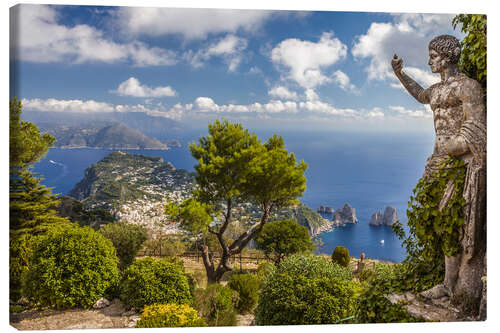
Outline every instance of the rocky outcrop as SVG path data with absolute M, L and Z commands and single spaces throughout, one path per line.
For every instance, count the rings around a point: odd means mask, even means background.
M 332 214 L 334 213 L 334 209 L 332 207 L 326 206 L 320 206 L 319 208 L 318 206 L 317 212 L 320 213 Z
M 370 220 L 369 225 L 374 226 L 392 226 L 398 219 L 397 213 L 396 209 L 390 206 L 387 206 L 385 210 L 383 216 L 380 210 L 375 213 L 372 215 Z
M 336 225 L 353 224 L 355 224 L 358 220 L 356 216 L 356 212 L 354 207 L 353 209 L 348 203 L 345 203 L 342 207 L 335 212 L 333 220 Z

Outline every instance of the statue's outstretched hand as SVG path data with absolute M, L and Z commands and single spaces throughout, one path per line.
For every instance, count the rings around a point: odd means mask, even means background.
M 392 67 L 396 75 L 400 74 L 403 66 L 403 60 L 399 58 L 398 58 L 397 54 L 394 54 L 394 56 L 391 62 Z

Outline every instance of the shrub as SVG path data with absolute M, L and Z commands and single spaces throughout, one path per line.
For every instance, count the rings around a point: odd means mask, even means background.
M 140 319 L 137 323 L 136 328 L 149 328 L 172 327 L 202 327 L 207 325 L 202 318 L 198 317 L 197 311 L 188 305 L 166 304 L 152 304 L 145 307 Z
M 133 261 L 142 245 L 147 238 L 147 233 L 144 227 L 137 225 L 121 222 L 104 225 L 104 227 L 100 229 L 101 234 L 111 241 L 116 249 L 117 254 L 120 261 L 119 266 L 122 270 L 129 266 Z
M 284 260 L 278 269 L 272 270 L 265 280 L 259 298 L 255 317 L 257 325 L 328 324 L 336 323 L 345 318 L 354 314 L 356 297 L 360 289 L 359 284 L 352 281 L 352 273 L 348 274 L 347 269 L 332 263 L 327 259 L 310 255 L 295 255 Z M 342 321 L 346 323 L 350 321 Z
M 200 315 L 206 322 L 210 326 L 232 326 L 236 325 L 236 313 L 234 306 L 238 300 L 238 296 L 235 291 L 228 287 L 217 284 L 209 284 L 206 289 L 197 289 L 195 292 L 195 304 Z
M 280 264 L 281 260 L 292 254 L 303 252 L 311 252 L 314 248 L 314 244 L 311 240 L 307 228 L 298 224 L 297 222 L 290 220 L 279 220 L 264 225 L 263 229 L 255 240 L 256 240 L 257 249 L 263 250 L 267 258 L 273 261 L 276 265 Z
M 350 262 L 350 257 L 349 252 L 346 248 L 341 246 L 337 246 L 332 254 L 332 261 L 344 267 L 348 267 L 348 266 Z
M 393 265 L 381 263 L 377 263 L 365 288 L 358 298 L 356 309 L 356 321 L 359 323 L 385 323 L 408 322 L 417 322 L 423 320 L 412 317 L 408 314 L 405 308 L 400 304 L 392 304 L 385 296 L 391 293 L 400 293 L 403 291 L 402 282 L 404 267 L 403 265 Z
M 238 292 L 239 297 L 236 305 L 236 309 L 241 313 L 251 312 L 257 303 L 258 299 L 258 295 L 260 287 L 260 280 L 256 275 L 252 274 L 234 274 L 228 285 L 232 289 Z
M 300 254 L 291 256 L 282 262 L 278 271 L 287 272 L 295 275 L 302 274 L 312 278 L 319 276 L 326 276 L 330 278 L 338 278 L 342 280 L 353 280 L 353 274 L 351 269 L 341 266 L 336 263 L 333 263 L 325 258 L 311 254 Z
M 267 274 L 271 272 L 275 267 L 273 263 L 269 262 L 264 262 L 260 264 L 259 265 L 257 269 L 257 275 L 262 281 L 267 275 Z
M 190 304 L 192 300 L 188 281 L 180 266 L 166 260 L 157 260 L 149 257 L 143 259 L 137 260 L 123 272 L 123 278 L 120 287 L 120 293 L 122 302 L 126 305 L 138 309 L 142 309 L 145 305 L 174 303 L 175 304 Z
M 80 307 L 87 308 L 93 305 L 97 300 L 103 296 L 105 291 L 118 280 L 118 260 L 115 249 L 110 241 L 89 227 L 80 227 L 72 223 L 65 223 L 50 227 L 44 236 L 37 237 L 33 246 L 33 253 L 30 267 L 26 281 L 26 296 L 33 302 L 41 306 L 46 306 L 58 308 Z

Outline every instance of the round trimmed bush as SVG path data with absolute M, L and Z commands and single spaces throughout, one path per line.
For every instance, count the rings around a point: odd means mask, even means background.
M 333 252 L 331 258 L 332 256 L 332 261 L 344 267 L 348 267 L 348 266 L 350 262 L 350 257 L 348 249 L 342 246 L 337 246 Z
M 26 279 L 26 295 L 31 302 L 41 306 L 46 306 L 60 309 L 64 308 L 79 307 L 87 308 L 92 306 L 98 299 L 102 297 L 107 289 L 117 283 L 119 273 L 117 265 L 118 261 L 115 249 L 110 241 L 89 227 L 80 227 L 72 223 L 64 223 L 50 227 L 45 235 L 36 238 L 33 245 L 33 253 L 30 266 Z
M 287 258 L 283 261 L 278 269 L 271 271 L 265 280 L 259 298 L 255 313 L 256 325 L 296 325 L 333 324 L 354 314 L 355 308 L 356 296 L 360 290 L 359 284 L 352 281 L 352 274 L 346 273 L 347 269 L 335 264 L 324 258 L 311 255 L 298 255 Z M 342 321 L 345 323 L 353 321 Z
M 260 280 L 256 275 L 252 274 L 234 274 L 228 284 L 229 287 L 237 292 L 239 296 L 238 301 L 236 305 L 236 309 L 241 313 L 251 312 L 257 303 L 258 299 L 258 295 L 260 287 Z
M 195 306 L 201 316 L 209 326 L 232 326 L 236 325 L 236 313 L 234 306 L 238 300 L 238 295 L 234 290 L 226 286 L 223 286 L 219 284 L 209 284 L 206 289 L 197 289 L 195 292 Z
M 145 307 L 140 319 L 137 323 L 136 328 L 150 328 L 173 327 L 203 327 L 207 325 L 202 318 L 198 317 L 197 311 L 191 307 L 185 304 L 180 305 L 174 304 L 152 304 Z
M 123 272 L 123 278 L 120 287 L 120 293 L 122 302 L 126 305 L 133 308 L 140 309 L 147 305 L 157 304 L 166 304 L 170 303 L 177 304 L 191 304 L 192 300 L 189 283 L 187 278 L 180 266 L 167 260 L 157 260 L 149 257 L 143 259 L 137 260 Z

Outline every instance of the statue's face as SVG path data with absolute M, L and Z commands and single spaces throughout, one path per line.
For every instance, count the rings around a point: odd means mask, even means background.
M 429 53 L 429 61 L 428 63 L 431 68 L 432 73 L 439 73 L 446 67 L 448 63 L 448 59 L 436 51 L 430 48 Z

